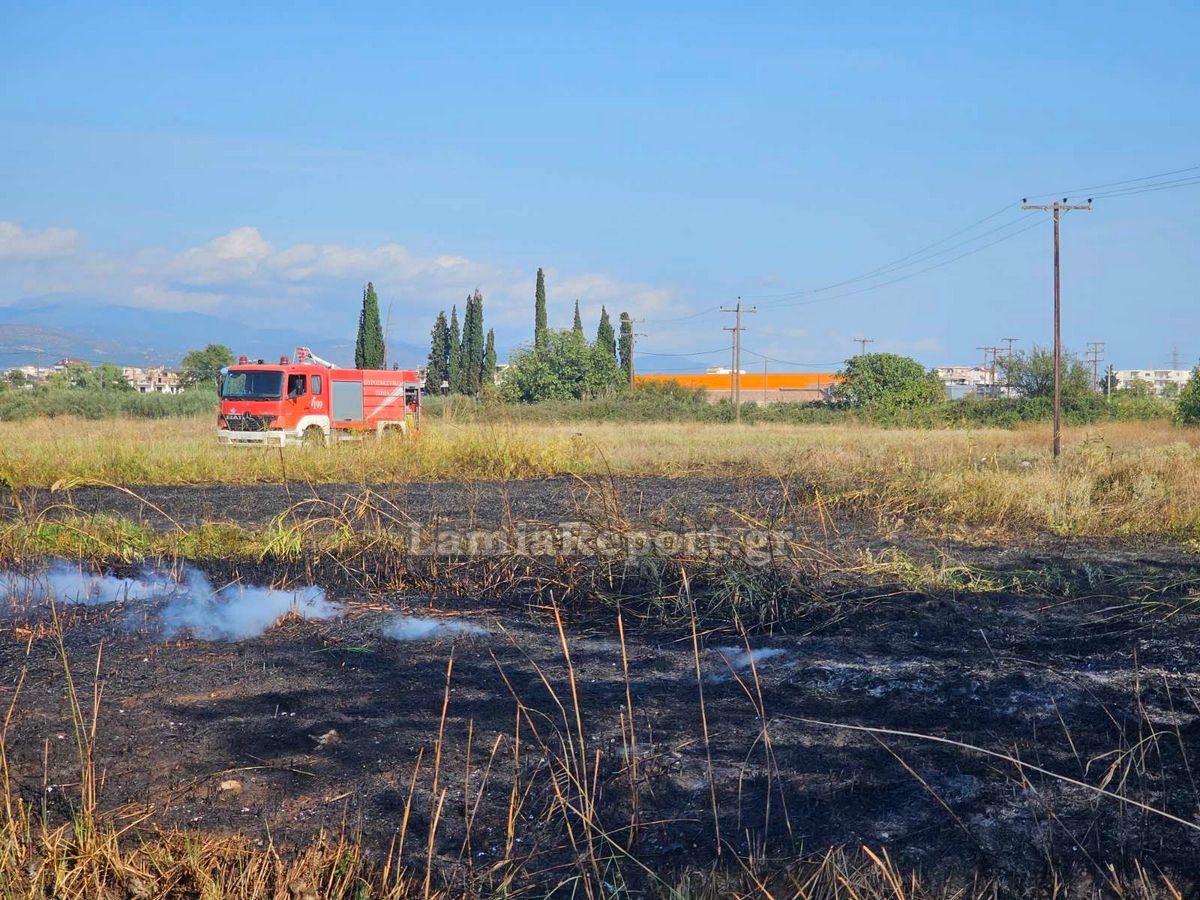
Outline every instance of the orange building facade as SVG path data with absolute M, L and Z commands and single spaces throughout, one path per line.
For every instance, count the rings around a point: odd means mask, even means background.
M 834 373 L 755 373 L 745 372 L 739 377 L 742 402 L 816 402 L 829 399 L 829 390 L 842 379 Z M 646 384 L 675 382 L 688 389 L 704 389 L 710 402 L 731 398 L 733 376 L 730 372 L 719 373 L 689 374 L 635 374 L 635 384 Z

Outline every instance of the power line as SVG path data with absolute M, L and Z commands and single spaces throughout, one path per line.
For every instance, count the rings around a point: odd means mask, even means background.
M 763 304 L 771 308 L 802 306 L 833 301 L 875 290 L 898 283 L 945 266 L 1016 237 L 1041 225 L 1042 221 L 1038 220 L 1027 226 L 1002 237 L 952 258 L 913 272 L 880 283 L 844 293 L 804 300 L 783 303 Z
M 1030 195 L 1034 199 L 1049 197 L 1069 196 L 1088 192 L 1094 192 L 1101 189 L 1149 181 L 1160 178 L 1177 175 L 1188 172 L 1200 172 L 1200 165 L 1198 165 L 1142 177 L 1094 185 L 1086 187 L 1040 194 Z M 1093 198 L 1097 196 L 1093 193 Z
M 1093 199 L 1113 199 L 1147 193 L 1192 186 L 1200 184 L 1200 177 L 1193 178 L 1147 186 L 1139 188 L 1118 191 L 1097 193 L 1090 195 Z
M 747 295 L 752 299 L 785 299 L 802 295 L 826 291 L 872 277 L 884 273 L 888 270 L 902 267 L 901 264 L 923 254 L 927 251 L 973 229 L 1013 208 L 1013 204 L 1009 203 L 994 212 L 940 239 L 917 250 L 856 276 L 818 287 L 783 293 L 771 294 Z
M 855 277 L 813 288 L 778 294 L 746 295 L 752 299 L 770 300 L 795 298 L 822 292 L 887 273 L 891 270 L 899 270 L 926 260 L 916 259 L 926 252 L 997 217 L 1012 208 L 1012 204 L 1007 204 L 998 210 L 918 250 Z M 1117 187 L 1123 189 L 1100 194 L 1092 193 L 1093 198 L 1125 196 L 1200 184 L 1200 174 L 1157 184 L 1144 184 L 1164 177 L 1191 172 L 1200 173 L 1200 165 L 1162 173 L 1050 194 L 1034 195 L 1034 198 L 1050 196 L 1067 196 L 1106 187 Z M 1019 223 L 1029 216 L 1022 216 L 958 244 L 929 255 L 926 259 L 932 259 L 959 247 L 968 245 L 988 235 L 999 232 Z M 943 263 L 947 264 L 977 252 L 973 250 Z M 912 274 L 919 274 L 940 267 L 940 263 Z M 894 280 L 864 289 L 871 290 L 896 282 Z M 999 239 L 1006 240 L 1021 233 L 1023 229 Z M 981 250 L 1000 241 L 996 241 L 975 249 Z M 766 306 L 785 305 L 766 302 Z M 1129 188 L 1123 186 L 1136 184 L 1140 186 Z
M 960 248 L 974 243 L 986 237 L 1004 230 L 1025 220 L 1029 216 L 1022 216 L 967 240 L 952 245 L 932 254 L 921 255 L 902 265 L 880 269 L 876 275 L 872 275 L 871 278 L 883 277 L 916 265 L 930 261 Z M 882 284 L 870 286 L 854 293 L 864 292 L 888 284 L 894 283 L 894 281 L 889 281 Z M 771 306 L 789 305 L 782 301 L 778 301 L 764 305 Z M 940 263 L 920 271 L 928 271 L 940 267 Z M 814 291 L 806 292 L 808 294 L 824 292 L 825 288 Z M 870 278 L 864 278 L 859 280 L 870 280 Z M 795 296 L 803 296 L 801 293 Z M 848 281 L 844 284 L 853 283 Z M 907 274 L 904 278 L 910 277 Z
M 774 295 L 778 298 L 763 305 L 768 306 L 784 305 L 782 301 L 798 297 L 821 293 L 839 287 L 888 275 L 928 261 L 952 252 L 957 249 L 967 246 L 993 234 L 1000 232 L 1030 217 L 1026 214 L 973 237 L 933 253 L 928 253 L 924 251 L 945 241 L 940 241 L 901 259 L 906 261 L 881 266 L 869 273 L 829 285 L 785 294 Z
M 762 359 L 777 363 L 804 368 L 817 369 L 835 367 L 839 366 L 842 362 L 824 362 L 820 363 L 802 362 L 772 357 L 753 350 L 752 349 L 743 347 L 743 352 L 751 354 Z
M 1014 204 L 1006 204 L 999 209 L 916 250 L 855 276 L 815 287 L 771 294 L 746 294 L 747 299 L 768 301 L 766 307 L 783 307 L 843 298 L 882 288 L 937 269 L 1017 236 L 1030 229 L 1022 228 L 961 254 L 899 277 L 854 291 L 794 303 L 790 302 L 887 275 L 936 258 L 1019 224 L 1027 217 L 1019 217 L 950 247 L 944 247 L 935 253 L 929 252 L 1011 210 Z M 1200 165 L 1150 175 L 1039 195 L 1029 195 L 1033 199 L 1048 197 L 1065 197 L 1091 192 L 1092 199 L 1109 199 L 1200 185 Z M 657 323 L 669 323 L 686 321 L 719 311 L 721 307 L 710 307 L 695 313 L 670 319 L 650 320 Z M 1160 180 L 1181 175 L 1185 177 L 1164 181 Z
M 654 324 L 664 324 L 685 321 L 697 318 L 720 310 L 720 306 L 715 306 L 704 309 L 698 312 L 683 316 L 665 319 L 656 319 L 642 320 Z
M 701 356 L 727 352 L 728 348 L 723 347 L 707 351 L 683 352 L 671 353 L 648 351 L 644 350 L 639 351 L 640 355 L 645 355 L 663 357 L 680 357 Z

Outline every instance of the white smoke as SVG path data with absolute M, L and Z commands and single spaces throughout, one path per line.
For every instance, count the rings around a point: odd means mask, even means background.
M 748 651 L 743 647 L 717 647 L 717 652 L 722 656 L 729 667 L 736 671 L 748 671 L 753 663 L 756 668 L 765 660 L 784 655 L 786 651 L 779 648 L 761 648 Z
M 5 573 L 0 581 L 0 588 L 9 606 L 15 608 L 23 601 L 42 603 L 52 601 L 59 604 L 78 605 L 102 605 L 116 602 L 145 600 L 168 593 L 178 585 L 164 573 L 147 570 L 132 578 L 120 578 L 107 573 L 95 573 L 61 560 L 54 560 L 44 573 Z
M 392 618 L 382 629 L 383 636 L 398 641 L 418 641 L 452 637 L 461 635 L 474 636 L 488 634 L 487 629 L 477 624 L 458 620 L 399 615 Z
M 32 604 L 47 603 L 96 606 L 121 602 L 137 605 L 137 616 L 132 609 L 130 619 L 157 619 L 160 637 L 167 639 L 187 634 L 196 639 L 235 641 L 260 636 L 285 614 L 293 613 L 307 619 L 326 619 L 338 616 L 341 608 L 327 599 L 323 589 L 314 586 L 285 590 L 235 584 L 215 590 L 206 574 L 188 566 L 180 580 L 163 570 L 148 568 L 129 578 L 93 572 L 60 560 L 53 560 L 44 573 L 0 573 L 0 592 L 10 613 Z
M 286 614 L 292 613 L 306 619 L 326 619 L 336 617 L 341 609 L 329 601 L 320 587 L 310 586 L 291 591 L 235 584 L 214 590 L 208 578 L 198 570 L 189 570 L 186 575 L 185 590 L 168 601 L 159 614 L 161 633 L 164 638 L 186 635 L 202 640 L 238 641 L 264 634 L 273 624 Z
M 711 683 L 718 684 L 732 681 L 735 676 L 740 676 L 750 671 L 752 663 L 756 671 L 761 672 L 764 663 L 768 660 L 789 655 L 786 650 L 778 648 L 760 648 L 747 651 L 746 647 L 713 647 L 720 659 L 715 671 L 709 673 L 705 679 Z

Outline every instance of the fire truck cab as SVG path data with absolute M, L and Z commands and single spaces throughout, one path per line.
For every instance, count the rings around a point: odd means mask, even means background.
M 422 381 L 414 370 L 366 370 L 337 368 L 304 348 L 297 348 L 295 361 L 285 356 L 275 365 L 259 360 L 251 364 L 245 357 L 221 372 L 218 441 L 226 445 L 258 446 L 317 445 L 361 437 L 366 434 L 411 433 L 420 427 Z

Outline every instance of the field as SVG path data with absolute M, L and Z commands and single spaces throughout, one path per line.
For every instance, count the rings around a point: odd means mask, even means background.
M 119 897 L 716 896 L 831 897 L 1190 896 L 1199 884 L 1200 643 L 1194 617 L 1200 595 L 1200 435 L 1159 423 L 1067 430 L 1065 459 L 1050 461 L 1045 430 L 916 431 L 807 426 L 477 424 L 434 420 L 418 439 L 311 450 L 236 452 L 212 446 L 210 424 L 196 421 L 55 421 L 6 425 L 0 467 L 9 489 L 0 538 L 7 601 L 0 650 L 1 889 L 5 896 Z
M 1047 427 L 931 431 L 863 427 L 762 425 L 741 429 L 715 424 L 460 424 L 431 418 L 419 440 L 341 446 L 317 452 L 232 451 L 215 446 L 209 421 L 181 419 L 151 421 L 58 419 L 0 425 L 0 479 L 15 489 L 89 482 L 128 485 L 389 484 L 419 481 L 504 480 L 567 476 L 652 475 L 680 479 L 702 476 L 755 476 L 788 481 L 810 499 L 925 526 L 1047 531 L 1062 534 L 1193 538 L 1200 535 L 1200 429 L 1182 429 L 1163 422 L 1119 423 L 1064 430 L 1065 457 L 1057 465 L 1050 459 Z

